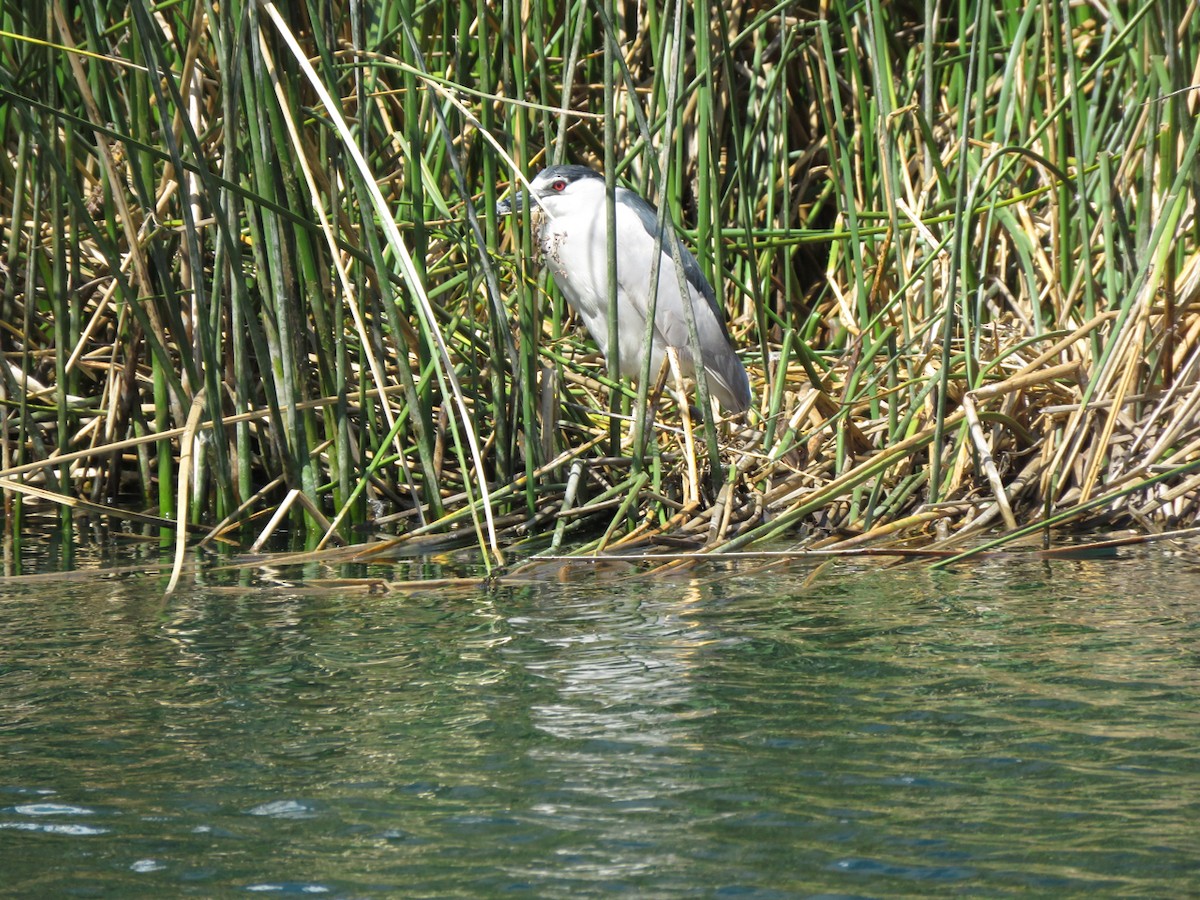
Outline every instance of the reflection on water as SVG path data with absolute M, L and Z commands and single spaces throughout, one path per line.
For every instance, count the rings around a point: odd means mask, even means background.
M 709 571 L 703 578 L 644 580 L 603 576 L 461 596 L 431 592 L 399 597 L 213 586 L 163 601 L 156 578 L 42 583 L 0 582 L 0 868 L 13 895 L 213 896 L 233 892 L 343 896 L 747 896 L 1069 895 L 1180 896 L 1200 880 L 1200 706 L 1197 688 L 1200 576 L 1167 557 L 1147 556 L 1102 562 L 996 562 L 948 574 L 878 566 L 790 572 Z

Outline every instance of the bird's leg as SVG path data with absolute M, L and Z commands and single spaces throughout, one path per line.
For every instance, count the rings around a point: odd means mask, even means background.
M 657 403 L 661 398 L 664 392 L 674 399 L 678 405 L 683 406 L 685 396 L 679 387 L 681 374 L 678 368 L 678 359 L 674 348 L 668 347 L 659 368 L 654 388 L 651 393 Z M 668 383 L 668 378 L 672 376 L 674 372 L 674 379 Z
M 660 386 L 669 368 L 673 381 L 671 387 L 667 388 L 676 400 L 681 410 L 682 422 L 685 430 L 690 430 L 692 411 L 688 403 L 681 368 L 675 347 L 668 346 L 665 351 L 664 360 L 660 377 Z
M 646 407 L 644 420 L 643 431 L 648 441 L 650 438 L 669 369 L 665 359 L 660 368 L 653 386 L 647 393 Z
M 684 495 L 685 506 L 699 502 L 699 480 L 696 462 L 696 444 L 692 421 L 691 410 L 687 402 L 682 373 L 675 348 L 668 346 L 666 350 L 666 362 L 670 367 L 676 389 L 681 399 L 680 403 L 686 473 L 684 488 Z
M 683 374 L 680 367 L 677 353 L 674 347 L 668 347 L 659 374 L 657 389 L 660 394 L 664 389 L 673 398 L 680 409 L 686 413 L 685 423 L 688 415 L 692 419 L 702 423 L 707 420 L 708 416 L 703 410 L 689 401 Z M 666 385 L 666 377 L 669 370 L 674 376 L 672 384 Z

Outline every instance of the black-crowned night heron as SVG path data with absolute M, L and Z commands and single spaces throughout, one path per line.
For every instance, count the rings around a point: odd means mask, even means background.
M 542 209 L 538 243 L 558 288 L 583 321 L 605 358 L 609 358 L 608 274 L 606 187 L 603 176 L 588 167 L 558 164 L 542 170 L 531 183 L 531 196 L 522 191 L 497 205 L 498 214 L 508 214 L 528 204 Z M 715 294 L 693 255 L 682 245 L 668 221 L 662 241 L 650 366 L 651 378 L 659 373 L 668 347 L 675 349 L 683 374 L 694 377 L 695 369 L 684 306 L 685 299 L 692 308 L 708 389 L 728 412 L 740 413 L 750 406 L 751 396 L 747 373 L 733 350 Z M 618 326 L 618 369 L 636 381 L 644 370 L 643 346 L 650 300 L 651 273 L 656 241 L 657 218 L 655 209 L 635 192 L 617 186 L 615 196 Z M 671 242 L 676 243 L 686 277 L 686 298 L 682 295 L 671 252 Z

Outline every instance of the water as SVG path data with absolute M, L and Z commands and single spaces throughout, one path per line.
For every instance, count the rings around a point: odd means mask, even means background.
M 164 601 L 159 580 L 149 576 L 0 584 L 0 895 L 16 897 L 206 897 L 253 894 L 347 897 L 638 897 L 1180 896 L 1200 891 L 1200 574 L 1166 555 L 1143 555 L 1104 562 L 986 562 L 950 574 L 872 565 L 770 572 L 710 570 L 695 578 L 624 580 L 612 572 L 495 590 L 376 594 L 308 583 L 198 586 Z

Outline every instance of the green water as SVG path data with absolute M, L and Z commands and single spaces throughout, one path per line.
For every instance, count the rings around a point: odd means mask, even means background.
M 950 574 L 872 565 L 762 574 L 719 568 L 694 579 L 624 580 L 612 573 L 496 590 L 369 594 L 299 581 L 194 587 L 163 601 L 160 580 L 149 576 L 0 584 L 0 895 L 19 897 L 220 897 L 252 893 L 340 897 L 638 897 L 1184 896 L 1200 890 L 1200 573 L 1168 556 L 1155 554 L 1107 561 L 983 563 Z

